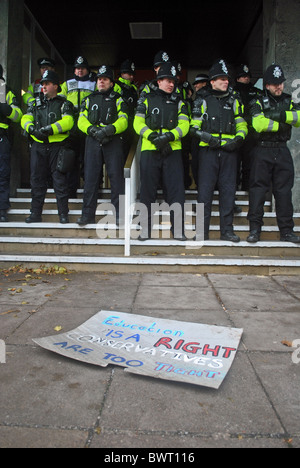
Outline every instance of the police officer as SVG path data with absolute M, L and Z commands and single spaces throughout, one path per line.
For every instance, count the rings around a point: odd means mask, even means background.
M 133 122 L 137 104 L 138 99 L 138 95 L 137 88 L 133 81 L 135 74 L 135 65 L 133 61 L 127 59 L 120 65 L 120 77 L 116 82 L 116 86 L 113 88 L 120 94 L 127 105 L 128 113 L 128 127 L 126 131 L 123 135 L 124 153 L 126 163 L 126 161 L 135 133 L 133 127 Z
M 58 155 L 65 146 L 71 130 L 74 124 L 74 117 L 73 104 L 57 94 L 61 91 L 58 75 L 52 70 L 44 72 L 41 82 L 43 89 L 44 98 L 42 102 L 33 101 L 21 121 L 22 128 L 30 135 L 34 141 L 31 150 L 31 183 L 32 195 L 31 214 L 24 222 L 29 223 L 42 222 L 42 213 L 44 201 L 47 190 L 47 181 L 49 173 L 52 175 L 53 185 L 57 200 L 59 219 L 62 224 L 68 223 L 68 195 L 66 174 L 60 172 L 57 168 Z
M 10 153 L 11 147 L 8 135 L 8 130 L 11 122 L 19 123 L 22 116 L 22 112 L 18 105 L 16 97 L 13 92 L 5 87 L 5 80 L 3 76 L 3 68 L 0 64 L 0 222 L 8 222 L 7 212 L 10 207 L 9 197 L 10 191 L 10 176 L 11 172 L 10 159 Z
M 99 70 L 97 76 L 97 91 L 92 94 L 83 101 L 78 122 L 78 126 L 81 131 L 88 135 L 86 140 L 85 161 L 84 165 L 85 171 L 85 182 L 82 215 L 77 221 L 79 225 L 83 226 L 91 223 L 95 223 L 95 216 L 97 205 L 97 201 L 100 178 L 103 164 L 105 163 L 111 186 L 111 201 L 116 211 L 116 221 L 118 225 L 119 219 L 119 196 L 124 194 L 125 189 L 124 174 L 124 149 L 120 135 L 127 129 L 128 125 L 127 105 L 118 93 L 114 91 L 114 78 L 112 69 L 106 65 L 102 65 Z
M 249 208 L 248 218 L 250 223 L 250 233 L 247 239 L 248 242 L 254 243 L 260 240 L 261 227 L 263 222 L 265 196 L 271 185 L 275 199 L 276 214 L 281 240 L 300 244 L 300 237 L 293 232 L 294 226 L 293 216 L 292 189 L 294 182 L 294 167 L 292 157 L 287 144 L 291 137 L 292 126 L 300 127 L 300 105 L 294 103 L 290 95 L 284 93 L 284 82 L 286 81 L 282 67 L 277 64 L 272 64 L 266 71 L 264 75 L 264 95 L 251 103 L 252 124 L 257 136 L 257 142 L 253 154 L 253 160 L 250 177 Z
M 83 173 L 83 168 L 85 144 L 85 134 L 84 134 L 78 130 L 77 123 L 81 106 L 83 99 L 88 96 L 96 90 L 96 76 L 91 72 L 90 67 L 86 58 L 80 56 L 75 59 L 74 66 L 74 73 L 73 77 L 62 84 L 62 90 L 60 94 L 68 99 L 74 105 L 75 113 L 75 123 L 70 135 L 70 138 L 69 142 L 76 154 L 74 169 L 68 174 L 69 198 L 77 198 L 77 190 L 80 186 L 80 174 Z
M 200 74 L 197 74 L 193 83 L 194 89 L 196 93 L 208 85 L 209 81 L 209 77 L 208 75 L 203 73 L 198 73 Z
M 226 241 L 239 242 L 240 238 L 233 232 L 233 219 L 236 185 L 237 152 L 247 134 L 247 125 L 243 117 L 243 107 L 236 95 L 229 87 L 229 74 L 227 65 L 223 59 L 213 65 L 209 72 L 211 88 L 208 89 L 206 94 L 195 100 L 192 114 L 191 129 L 192 134 L 199 139 L 198 164 L 198 203 L 204 203 L 204 238 L 209 240 L 209 228 L 213 195 L 216 184 L 218 184 L 219 194 L 221 239 Z
M 142 138 L 140 169 L 141 173 L 141 186 L 140 201 L 147 207 L 147 219 L 142 222 L 143 231 L 139 240 L 145 240 L 151 237 L 152 222 L 151 217 L 151 204 L 155 203 L 157 190 L 162 178 L 165 199 L 168 204 L 179 203 L 182 211 L 181 226 L 175 226 L 173 210 L 171 214 L 171 228 L 174 238 L 181 240 L 186 240 L 183 230 L 183 211 L 185 196 L 182 159 L 181 152 L 181 139 L 189 132 L 189 120 L 188 113 L 185 103 L 180 99 L 180 95 L 175 92 L 176 74 L 175 67 L 170 63 L 164 63 L 158 71 L 157 78 L 158 89 L 145 95 L 143 101 L 139 101 L 134 122 L 134 129 Z
M 155 54 L 153 64 L 153 68 L 156 75 L 156 77 L 162 65 L 166 63 L 170 63 L 170 58 L 168 52 L 164 51 L 165 50 L 161 50 Z M 146 94 L 152 91 L 157 91 L 158 87 L 157 79 L 156 78 L 150 81 L 147 81 L 141 86 L 140 91 L 140 98 L 144 98 L 145 94 Z
M 256 100 L 262 92 L 251 83 L 251 72 L 247 64 L 242 64 L 236 68 L 236 80 L 235 89 L 240 95 L 244 108 L 244 117 L 248 125 L 248 134 L 244 143 L 240 149 L 239 152 L 237 180 L 237 187 L 241 183 L 241 189 L 245 191 L 249 191 L 249 182 L 251 163 L 252 158 L 251 157 L 252 151 L 255 145 L 254 131 L 252 127 L 252 118 L 250 114 L 250 102 L 254 99 Z
M 37 63 L 40 70 L 40 78 L 38 78 L 35 82 L 30 85 L 27 91 L 23 96 L 23 100 L 24 104 L 28 107 L 32 101 L 33 102 L 36 98 L 41 98 L 42 94 L 42 88 L 41 79 L 44 73 L 48 70 L 55 71 L 55 66 L 56 64 L 54 60 L 50 58 L 46 57 L 41 57 L 43 58 L 38 59 Z

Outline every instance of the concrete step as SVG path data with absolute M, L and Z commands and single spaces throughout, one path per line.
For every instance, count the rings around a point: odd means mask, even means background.
M 297 257 L 299 250 L 296 244 L 271 241 L 272 242 L 262 241 L 256 244 L 250 244 L 244 241 L 236 244 L 235 243 L 218 240 L 206 241 L 202 243 L 198 243 L 191 241 L 182 242 L 174 240 L 152 240 L 144 242 L 132 239 L 131 255 L 175 255 L 180 256 L 191 255 L 215 257 L 223 256 L 258 257 L 275 257 L 282 258 Z M 0 251 L 4 254 L 28 254 L 37 255 L 47 253 L 47 255 L 84 255 L 88 256 L 111 255 L 123 255 L 124 251 L 124 239 L 106 239 L 66 238 L 26 237 L 1 237 L 0 246 Z
M 145 242 L 131 240 L 131 257 L 124 257 L 124 231 L 114 224 L 106 225 L 103 216 L 107 215 L 107 211 L 101 208 L 101 204 L 110 200 L 110 191 L 106 189 L 99 192 L 99 203 L 96 219 L 97 224 L 81 227 L 77 225 L 76 220 L 81 214 L 83 190 L 78 190 L 78 198 L 70 200 L 70 223 L 66 225 L 59 224 L 54 190 L 48 190 L 43 213 L 43 222 L 29 225 L 23 222 L 30 212 L 31 194 L 29 189 L 19 189 L 16 197 L 11 199 L 11 209 L 9 213 L 9 223 L 0 223 L 0 268 L 16 264 L 22 264 L 28 267 L 43 265 L 60 264 L 67 268 L 82 271 L 166 271 L 235 273 L 254 274 L 299 274 L 300 263 L 298 245 L 280 242 L 275 213 L 271 213 L 271 203 L 266 200 L 264 223 L 260 243 L 250 244 L 245 241 L 249 231 L 247 218 L 248 204 L 248 194 L 244 192 L 237 192 L 236 203 L 243 211 L 234 217 L 235 231 L 243 240 L 237 244 L 220 240 L 218 191 L 214 195 L 210 232 L 210 241 L 199 244 L 192 241 L 180 242 L 171 239 L 170 232 L 169 213 L 162 211 L 161 224 L 156 224 L 152 233 L 154 238 Z M 191 210 L 186 225 L 187 235 L 193 236 L 195 218 Z M 186 193 L 187 203 L 196 204 L 196 192 L 192 190 Z M 295 232 L 300 233 L 300 214 L 295 214 Z
M 133 256 L 129 257 L 117 256 L 73 256 L 25 255 L 9 255 L 5 254 L 1 256 L 1 261 L 0 265 L 7 268 L 11 265 L 26 265 L 27 268 L 33 268 L 41 266 L 62 265 L 69 270 L 80 271 L 119 272 L 117 273 L 140 272 L 177 272 L 201 274 L 206 273 L 220 273 L 243 274 L 268 275 L 299 275 L 300 262 L 299 257 L 286 259 L 282 259 L 270 257 L 264 258 L 232 257 L 188 256 L 164 256 L 160 255 L 154 256 Z

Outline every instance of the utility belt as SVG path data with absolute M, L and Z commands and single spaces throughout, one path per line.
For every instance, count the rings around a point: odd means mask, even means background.
M 262 141 L 258 141 L 257 144 L 258 146 L 268 148 L 278 148 L 282 147 L 283 148 L 287 146 L 287 143 L 285 142 L 280 142 Z

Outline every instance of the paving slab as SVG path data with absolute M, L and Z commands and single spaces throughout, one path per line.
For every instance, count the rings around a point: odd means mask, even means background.
M 0 364 L 0 447 L 27 447 L 113 448 L 161 448 L 194 449 L 208 447 L 249 448 L 300 447 L 300 365 L 292 361 L 292 341 L 300 338 L 300 280 L 296 277 L 281 276 L 274 278 L 239 275 L 195 274 L 141 274 L 69 273 L 65 275 L 38 274 L 26 279 L 26 271 L 16 269 L 11 272 L 0 272 L 0 339 L 6 342 L 6 364 Z M 224 382 L 218 390 L 128 374 L 120 367 L 101 368 L 68 359 L 45 350 L 33 343 L 32 338 L 49 336 L 74 329 L 103 309 L 177 320 L 214 325 L 243 328 L 244 332 L 236 358 Z M 285 339 L 288 346 L 281 343 Z

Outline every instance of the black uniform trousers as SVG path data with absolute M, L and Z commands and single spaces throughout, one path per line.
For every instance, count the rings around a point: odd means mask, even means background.
M 63 145 L 60 143 L 43 143 L 33 142 L 31 150 L 31 185 L 32 197 L 31 212 L 39 216 L 42 212 L 45 198 L 47 191 L 49 175 L 52 175 L 53 185 L 54 191 L 56 195 L 58 210 L 58 215 L 67 215 L 69 211 L 68 206 L 68 197 L 67 176 L 59 171 L 57 169 L 57 165 L 58 153 Z
M 83 176 L 84 157 L 85 147 L 85 143 L 86 135 L 74 126 L 70 134 L 68 141 L 69 146 L 75 151 L 76 158 L 74 166 L 72 171 L 67 174 L 69 198 L 76 198 L 77 194 L 77 191 L 80 187 L 80 177 Z
M 95 139 L 89 136 L 86 138 L 85 159 L 84 165 L 85 179 L 82 215 L 92 219 L 96 212 L 100 179 L 102 176 L 103 165 L 105 163 L 111 187 L 111 202 L 115 208 L 117 219 L 119 216 L 119 197 L 125 193 L 124 164 L 124 150 L 122 140 L 119 135 L 115 135 L 108 143 L 102 145 Z
M 282 235 L 293 231 L 294 225 L 293 216 L 292 189 L 294 182 L 294 165 L 290 151 L 285 143 L 281 143 L 275 144 L 269 143 L 270 147 L 256 146 L 253 152 L 253 158 L 250 179 L 249 206 L 248 219 L 250 223 L 250 230 L 256 230 L 260 231 L 263 224 L 264 206 L 266 193 L 272 188 L 273 193 L 275 200 L 275 207 L 278 226 Z
M 171 228 L 172 232 L 175 237 L 181 237 L 184 233 L 184 205 L 185 199 L 184 176 L 181 150 L 176 150 L 167 156 L 163 156 L 157 151 L 146 150 L 141 152 L 140 168 L 141 182 L 140 199 L 141 203 L 145 205 L 147 209 L 148 219 L 148 235 L 150 236 L 152 227 L 151 204 L 156 203 L 157 191 L 162 183 L 164 198 L 169 207 L 173 204 L 178 203 L 181 208 L 181 215 L 180 224 L 175 222 L 174 212 L 172 209 L 170 214 L 171 220 Z
M 204 203 L 204 233 L 205 239 L 208 239 L 212 205 L 213 195 L 216 185 L 218 186 L 219 192 L 220 226 L 221 235 L 233 231 L 233 222 L 235 198 L 236 186 L 237 164 L 237 152 L 230 153 L 220 149 L 212 149 L 208 147 L 199 147 L 198 156 L 198 179 L 197 183 L 198 189 L 198 203 Z
M 0 210 L 7 211 L 10 207 L 9 197 L 10 193 L 10 183 L 11 165 L 11 161 L 10 154 L 11 146 L 7 134 L 6 130 L 0 130 Z

